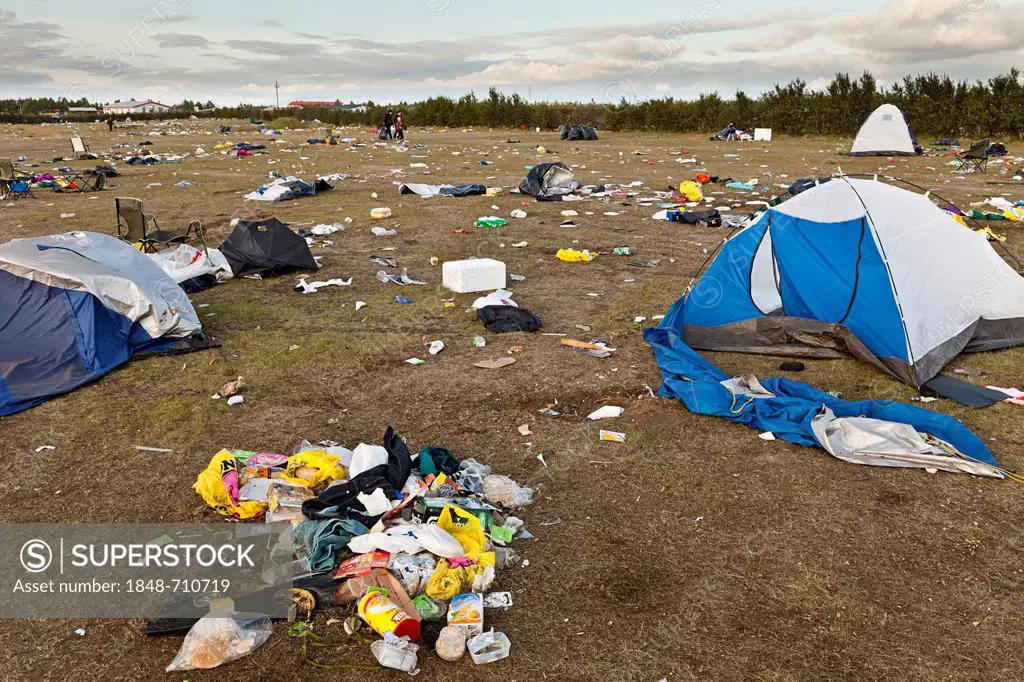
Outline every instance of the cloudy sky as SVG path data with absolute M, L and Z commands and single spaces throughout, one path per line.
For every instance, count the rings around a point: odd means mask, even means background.
M 593 0 L 577 3 L 553 3 L 547 0 L 392 0 L 388 3 L 260 0 L 217 2 L 194 0 L 36 0 L 16 4 L 0 0 L 0 98 L 66 95 L 104 102 L 134 97 L 174 103 L 186 99 L 211 99 L 219 104 L 274 104 L 274 80 L 281 82 L 281 103 L 294 99 L 392 102 L 439 94 L 485 93 L 490 86 L 537 100 L 613 101 L 666 96 L 685 98 L 713 90 L 727 96 L 742 88 L 752 95 L 799 76 L 819 88 L 838 71 L 872 71 L 884 84 L 910 73 L 938 71 L 960 78 L 983 79 L 1024 63 L 1024 3 L 1020 0 L 723 0 Z

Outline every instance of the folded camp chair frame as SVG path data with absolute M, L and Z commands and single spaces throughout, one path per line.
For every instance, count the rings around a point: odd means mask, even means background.
M 90 153 L 90 149 L 81 136 L 75 136 L 70 138 L 72 148 L 74 157 L 79 160 L 84 158 Z
M 154 216 L 145 214 L 140 200 L 131 198 L 115 198 L 115 207 L 117 215 L 117 238 L 132 244 L 140 243 L 144 252 L 151 252 L 163 247 L 186 243 L 193 234 L 202 244 L 204 252 L 209 254 L 201 222 L 197 220 L 191 221 L 184 232 L 162 230 Z
M 15 201 L 25 198 L 37 198 L 33 192 L 31 186 L 31 178 L 19 178 L 10 159 L 0 159 L 0 199 Z M 18 183 L 24 183 L 26 189 L 17 191 L 12 188 Z
M 87 171 L 76 175 L 71 180 L 77 185 L 79 193 L 85 193 L 104 190 L 106 183 L 106 177 L 105 173 L 92 171 L 92 172 Z
M 974 168 L 984 174 L 987 173 L 987 166 L 989 159 L 987 152 L 990 145 L 990 139 L 975 142 L 961 157 L 966 167 Z

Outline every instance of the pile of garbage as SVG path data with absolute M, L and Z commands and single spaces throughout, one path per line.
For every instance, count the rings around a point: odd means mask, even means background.
M 291 626 L 289 635 L 314 639 L 312 616 L 318 609 L 349 613 L 342 632 L 324 634 L 335 640 L 344 633 L 359 643 L 371 638 L 370 649 L 381 666 L 415 674 L 421 649 L 433 648 L 442 660 L 457 661 L 467 653 L 477 665 L 507 658 L 511 643 L 504 633 L 484 629 L 487 609 L 507 609 L 513 604 L 510 592 L 491 592 L 498 571 L 524 563 L 510 546 L 514 540 L 531 538 L 515 511 L 532 503 L 534 492 L 472 458 L 461 460 L 444 447 L 427 446 L 412 456 L 403 440 L 389 426 L 380 445 L 359 444 L 353 451 L 328 441 L 317 445 L 304 441 L 292 455 L 221 450 L 195 482 L 195 489 L 218 514 L 244 522 L 292 523 L 293 553 L 282 564 L 301 596 L 303 620 Z M 253 651 L 273 633 L 268 617 L 232 615 L 231 604 L 211 603 L 211 614 L 195 623 L 168 671 L 215 667 Z M 215 615 L 222 623 L 220 656 L 195 660 L 196 640 L 205 638 Z M 273 587 L 275 570 L 264 579 Z
M 592 126 L 574 125 L 565 124 L 560 127 L 560 139 L 564 141 L 594 141 L 599 139 L 596 129 Z

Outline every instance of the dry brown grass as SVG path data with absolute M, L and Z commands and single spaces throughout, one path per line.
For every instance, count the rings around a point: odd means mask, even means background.
M 313 130 L 288 132 L 288 144 L 253 159 L 192 158 L 179 165 L 128 167 L 103 195 L 52 195 L 0 209 L 0 235 L 3 239 L 77 229 L 114 230 L 113 196 L 139 196 L 167 228 L 199 218 L 216 245 L 228 234 L 231 217 L 277 217 L 291 224 L 355 219 L 323 254 L 325 277 L 354 276 L 354 286 L 303 296 L 292 292 L 293 278 L 236 281 L 193 297 L 210 330 L 225 341 L 220 351 L 131 363 L 100 381 L 31 411 L 0 420 L 0 444 L 9 466 L 0 481 L 0 522 L 187 522 L 210 517 L 189 486 L 220 447 L 290 451 L 301 438 L 372 442 L 390 423 L 415 447 L 441 443 L 462 457 L 478 457 L 540 490 L 526 517 L 538 541 L 522 546 L 531 566 L 499 575 L 499 585 L 515 593 L 516 607 L 490 621 L 513 641 L 511 660 L 484 668 L 421 656 L 426 680 L 619 680 L 1020 679 L 1024 671 L 1019 512 L 1024 490 L 1013 483 L 848 465 L 817 450 L 760 441 L 753 432 L 720 420 L 691 415 L 675 402 L 642 398 L 660 377 L 632 317 L 664 313 L 724 233 L 650 222 L 650 209 L 583 202 L 579 229 L 560 229 L 559 204 L 529 204 L 530 218 L 490 231 L 471 228 L 475 217 L 520 208 L 521 196 L 424 200 L 397 196 L 396 180 L 517 185 L 539 142 L 558 151 L 584 181 L 643 182 L 656 189 L 689 177 L 694 167 L 676 164 L 668 149 L 689 148 L 716 174 L 744 181 L 768 171 L 796 177 L 878 169 L 880 160 L 837 158 L 831 139 L 782 139 L 768 146 L 719 144 L 692 137 L 609 134 L 596 143 L 562 143 L 554 135 L 520 132 L 411 132 L 420 160 L 387 149 L 301 146 Z M 181 639 L 146 640 L 139 621 L 11 621 L 0 624 L 0 670 L 4 679 L 393 680 L 394 675 L 324 671 L 305 666 L 281 627 L 265 648 L 219 671 L 168 676 L 162 672 Z M 585 323 L 620 352 L 605 362 L 566 351 L 551 336 L 490 336 L 466 310 L 471 296 L 445 310 L 439 272 L 428 259 L 474 256 L 498 257 L 529 280 L 514 286 L 517 300 L 543 318 L 546 330 L 584 337 L 574 326 Z M 913 392 L 855 361 L 811 363 L 800 379 L 851 398 L 909 398 Z M 1005 467 L 1024 468 L 1020 409 L 1006 404 L 975 412 L 939 402 L 932 407 L 955 415 L 988 441 Z M 336 171 L 359 175 L 328 194 L 276 206 L 244 203 L 240 195 L 261 185 L 271 169 L 305 176 Z M 940 159 L 898 159 L 896 173 L 965 201 L 993 193 L 980 176 L 954 180 Z M 27 154 L 33 162 L 69 152 L 65 128 L 0 127 L 0 156 Z M 1022 349 L 956 360 L 1001 385 L 1020 385 Z M 600 444 L 584 415 L 608 400 L 625 406 L 625 445 Z M 403 290 L 378 284 L 368 258 L 387 245 L 409 273 L 431 285 Z M 552 258 L 559 247 L 606 249 L 629 244 L 637 258 L 602 257 L 590 265 L 567 265 Z M 715 355 L 726 371 L 777 375 L 777 358 Z M 221 135 L 152 138 L 155 151 L 211 150 Z M 209 396 L 237 374 L 247 377 L 246 407 L 229 409 Z M 377 205 L 394 208 L 399 237 L 372 237 L 368 210 Z M 490 373 L 471 365 L 519 343 L 527 347 L 514 366 Z M 96 152 L 135 138 L 97 126 L 77 126 Z M 438 338 L 449 348 L 419 369 L 402 364 Z M 564 416 L 554 420 L 536 412 L 557 399 Z M 170 456 L 138 453 L 135 444 L 172 448 Z M 1021 228 L 1003 223 L 1016 250 L 1022 246 Z M 339 660 L 370 663 L 370 652 L 358 649 Z M 526 422 L 535 430 L 528 448 L 515 429 Z M 628 267 L 636 259 L 662 261 L 654 270 Z M 431 177 L 408 167 L 417 160 L 430 164 Z M 476 333 L 489 338 L 486 350 L 471 347 Z M 397 293 L 415 299 L 412 306 L 391 303 Z M 56 451 L 33 454 L 39 444 L 54 444 Z M 321 617 L 320 633 L 338 635 Z

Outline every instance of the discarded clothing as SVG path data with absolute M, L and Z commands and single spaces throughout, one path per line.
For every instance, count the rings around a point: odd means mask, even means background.
M 324 573 L 333 569 L 336 563 L 336 556 L 339 551 L 343 550 L 354 537 L 368 533 L 369 529 L 357 521 L 349 519 L 304 519 L 293 529 L 293 541 L 296 558 L 308 558 L 311 572 L 315 574 Z
M 383 446 L 388 452 L 388 460 L 386 464 L 376 466 L 363 472 L 344 483 L 338 483 L 331 486 L 318 496 L 304 502 L 302 507 L 303 513 L 307 518 L 351 518 L 362 521 L 366 520 L 372 526 L 373 519 L 364 515 L 364 509 L 358 500 L 360 493 L 371 493 L 377 489 L 382 489 L 389 499 L 394 499 L 397 493 L 401 491 L 412 470 L 411 456 L 404 442 L 389 425 L 384 435 Z
M 529 310 L 513 306 L 487 306 L 477 310 L 478 316 L 488 330 L 495 333 L 526 332 L 536 332 L 542 325 L 541 321 Z

